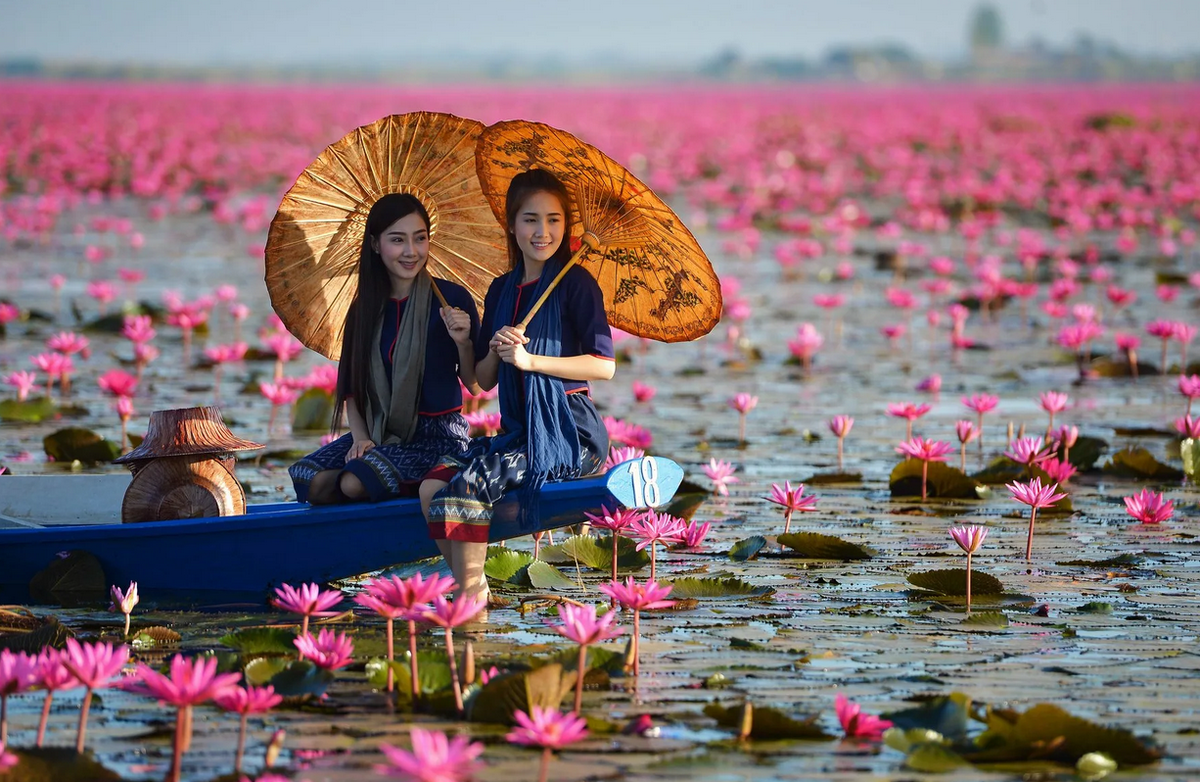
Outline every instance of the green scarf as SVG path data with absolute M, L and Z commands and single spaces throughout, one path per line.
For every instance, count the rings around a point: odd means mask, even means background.
M 371 439 L 378 445 L 406 443 L 412 440 L 417 428 L 419 399 L 423 381 L 429 315 L 431 304 L 431 279 L 427 270 L 423 270 L 414 280 L 401 320 L 392 358 L 392 377 L 389 391 L 383 360 L 378 347 L 382 334 L 383 317 L 378 318 L 372 344 L 377 347 L 371 351 L 370 393 L 365 417 Z M 385 406 L 381 400 L 389 399 Z

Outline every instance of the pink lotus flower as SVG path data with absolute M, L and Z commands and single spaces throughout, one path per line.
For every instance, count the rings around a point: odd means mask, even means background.
M 893 722 L 862 713 L 860 706 L 847 700 L 840 692 L 835 699 L 835 709 L 838 720 L 847 738 L 857 738 L 871 740 L 880 740 L 883 732 L 893 726 Z
M 397 617 L 408 622 L 412 695 L 414 703 L 418 695 L 418 666 L 416 648 L 416 621 L 423 620 L 425 612 L 436 595 L 448 594 L 454 587 L 454 580 L 434 574 L 427 580 L 418 573 L 407 579 L 401 579 L 395 576 L 370 580 L 365 583 L 365 591 L 355 597 L 355 602 L 375 611 L 386 619 L 386 636 L 389 663 L 394 660 L 393 622 Z M 393 673 L 389 665 L 387 677 L 387 691 L 393 691 Z
M 980 431 L 973 422 L 966 420 L 958 420 L 955 426 L 956 434 L 960 442 L 961 449 L 960 453 L 961 457 L 960 468 L 965 474 L 966 471 L 966 445 L 980 436 Z
M 117 293 L 114 285 L 107 281 L 94 281 L 87 284 L 86 289 L 87 295 L 95 300 L 99 306 L 99 312 L 102 317 L 106 313 L 107 305 L 115 299 Z
M 51 385 L 55 379 L 59 379 L 60 389 L 64 395 L 69 389 L 69 376 L 74 370 L 74 365 L 71 357 L 55 352 L 38 354 L 31 357 L 31 361 L 36 367 L 47 375 L 47 397 L 49 397 Z
M 1123 498 L 1128 514 L 1144 524 L 1157 524 L 1170 519 L 1173 515 L 1173 503 L 1165 498 L 1163 494 L 1147 489 L 1142 489 L 1139 493 Z
M 97 380 L 99 387 L 107 393 L 117 397 L 131 397 L 135 394 L 138 382 L 136 377 L 121 370 L 115 369 L 102 374 Z
M 822 336 L 812 323 L 805 322 L 799 326 L 795 337 L 787 342 L 789 352 L 801 362 L 805 372 L 810 371 L 812 358 L 822 345 L 824 340 Z
M 236 286 L 229 284 L 224 284 L 217 287 L 214 291 L 214 295 L 217 301 L 224 303 L 229 303 L 237 299 L 239 293 Z
M 297 589 L 286 583 L 275 589 L 276 597 L 269 600 L 271 604 L 282 610 L 302 615 L 301 636 L 308 633 L 309 616 L 324 617 L 335 615 L 339 612 L 329 610 L 341 602 L 345 595 L 339 590 L 323 590 L 315 583 L 306 584 Z
M 940 375 L 935 373 L 921 380 L 916 386 L 916 390 L 933 394 L 935 395 L 939 393 L 942 387 L 942 379 Z
M 1192 405 L 1196 398 L 1200 398 L 1200 375 L 1191 375 L 1181 374 L 1178 379 L 1178 387 L 1181 394 L 1186 397 L 1187 403 L 1185 415 L 1190 416 Z
M 949 532 L 954 541 L 963 550 L 967 557 L 966 568 L 966 610 L 970 614 L 971 606 L 971 566 L 972 556 L 978 551 L 989 532 L 988 528 L 976 525 L 967 525 L 959 527 L 951 527 Z
M 905 419 L 907 423 L 906 440 L 912 440 L 912 430 L 913 422 L 926 414 L 930 411 L 931 405 L 922 403 L 918 405 L 905 402 L 907 403 L 889 403 L 886 410 L 887 414 L 891 416 Z
M 1028 468 L 1045 460 L 1051 455 L 1044 450 L 1045 446 L 1042 437 L 1026 437 L 1017 439 L 1010 444 L 1004 455 L 1011 460 Z
M 519 726 L 505 736 L 510 743 L 543 748 L 542 759 L 539 774 L 539 782 L 546 782 L 552 750 L 561 749 L 587 736 L 586 721 L 581 717 L 569 714 L 563 714 L 554 709 L 540 707 L 535 705 L 531 707 L 532 717 L 521 710 L 517 710 L 513 716 Z
M 1179 418 L 1174 421 L 1174 426 L 1184 438 L 1191 439 L 1200 439 L 1200 417 L 1193 419 L 1189 414 Z
M 632 669 L 635 676 L 640 672 L 639 649 L 640 611 L 672 607 L 676 601 L 666 599 L 674 587 L 667 585 L 660 585 L 652 578 L 644 584 L 639 584 L 630 576 L 623 583 L 615 580 L 599 586 L 599 590 L 610 597 L 623 608 L 634 612 L 633 631 L 630 653 L 633 659 Z
M 1160 319 L 1152 321 L 1145 325 L 1145 330 L 1148 335 L 1159 338 L 1162 344 L 1161 373 L 1165 375 L 1168 371 L 1167 356 L 1168 344 L 1170 340 L 1174 338 L 1176 331 L 1176 327 L 1174 322 Z
M 618 553 L 618 534 L 628 528 L 636 520 L 640 520 L 646 515 L 646 511 L 619 508 L 611 512 L 606 506 L 602 506 L 601 513 L 597 515 L 585 512 L 585 516 L 594 527 L 610 530 L 612 546 L 612 562 L 611 577 L 615 582 L 616 576 Z
M 37 386 L 37 373 L 26 370 L 20 370 L 8 374 L 5 378 L 5 383 L 10 386 L 16 388 L 19 401 L 26 401 L 31 390 Z
M 304 380 L 305 385 L 309 388 L 319 389 L 332 396 L 336 394 L 336 390 L 338 375 L 338 369 L 336 365 L 330 364 L 321 364 L 312 368 Z
M 729 495 L 727 484 L 738 483 L 739 479 L 734 476 L 735 468 L 730 462 L 711 458 L 709 463 L 703 466 L 703 472 L 713 483 L 713 493 L 725 496 Z
M 636 403 L 646 403 L 650 401 L 655 397 L 658 390 L 654 387 L 635 380 L 632 384 L 632 390 Z
M 702 523 L 688 520 L 678 536 L 678 543 L 684 548 L 690 549 L 699 546 L 708 532 L 711 526 L 708 522 Z
M 93 692 L 94 690 L 108 687 L 112 678 L 123 668 L 128 659 L 129 649 L 123 645 L 115 647 L 104 643 L 91 643 L 81 644 L 73 638 L 67 638 L 63 664 L 85 689 L 85 695 L 81 709 L 76 746 L 76 753 L 82 753 L 84 747 L 87 719 Z
M 152 325 L 151 317 L 144 315 L 127 315 L 124 320 L 124 325 L 122 329 L 122 335 L 136 344 L 143 344 L 155 338 L 156 332 Z
M 746 417 L 749 412 L 756 407 L 758 401 L 758 397 L 745 393 L 739 393 L 727 401 L 729 406 L 734 409 L 739 413 L 739 442 L 745 442 L 745 429 Z
M 263 341 L 266 348 L 275 354 L 277 359 L 275 367 L 275 379 L 277 383 L 283 377 L 283 363 L 290 361 L 302 352 L 304 348 L 303 344 L 288 332 L 277 332 L 267 336 Z
M 468 736 L 460 736 L 450 739 L 441 731 L 429 731 L 415 727 L 411 729 L 412 753 L 384 742 L 380 744 L 380 749 L 387 758 L 389 765 L 377 764 L 374 768 L 378 774 L 419 782 L 470 782 L 481 766 L 474 760 L 484 752 L 484 744 L 470 741 Z
M 178 782 L 181 773 L 182 757 L 191 742 L 191 709 L 196 705 L 209 701 L 227 689 L 236 685 L 242 675 L 235 673 L 217 674 L 218 659 L 214 656 L 189 659 L 177 653 L 170 661 L 170 675 L 164 675 L 144 664 L 138 664 L 136 679 L 128 680 L 123 684 L 123 689 L 139 694 L 146 695 L 175 706 L 177 710 L 172 764 L 167 778 L 173 782 Z
M 133 608 L 137 605 L 140 599 L 136 582 L 130 582 L 128 589 L 125 593 L 116 585 L 110 586 L 110 594 L 113 601 L 109 611 L 120 611 L 124 616 L 125 622 L 124 637 L 128 638 L 130 626 L 130 619 Z
M 636 550 L 643 550 L 649 546 L 651 550 L 651 581 L 656 577 L 656 545 L 660 542 L 667 544 L 679 541 L 682 535 L 684 526 L 683 520 L 665 513 L 659 514 L 652 510 L 647 512 L 639 518 L 632 519 L 628 526 L 630 535 L 639 541 L 636 546 Z
M 38 660 L 24 652 L 13 652 L 7 649 L 0 649 L 0 745 L 7 743 L 7 699 L 9 695 L 20 693 L 29 689 L 36 683 L 39 669 Z
M 1039 463 L 1038 467 L 1046 473 L 1050 479 L 1061 485 L 1066 483 L 1076 472 L 1076 468 L 1068 461 L 1064 459 L 1062 460 L 1052 457 L 1048 457 Z
M 1016 482 L 1006 485 L 1014 499 L 1031 507 L 1031 518 L 1028 532 L 1026 557 L 1027 561 L 1031 561 L 1032 541 L 1036 516 L 1036 511 L 1040 508 L 1048 508 L 1058 501 L 1066 497 L 1067 493 L 1061 493 L 1054 491 L 1059 487 L 1055 484 L 1042 485 L 1039 477 L 1035 477 L 1026 483 Z
M 847 415 L 836 415 L 829 421 L 828 425 L 830 430 L 837 439 L 838 443 L 837 450 L 837 463 L 839 472 L 843 471 L 843 462 L 844 440 L 851 430 L 854 423 L 854 418 Z
M 789 533 L 791 520 L 793 512 L 810 512 L 816 510 L 815 506 L 818 500 L 815 495 L 803 496 L 805 485 L 799 482 L 796 488 L 790 487 L 790 482 L 786 481 L 782 488 L 777 484 L 772 484 L 771 495 L 765 499 L 784 508 L 785 520 L 784 534 Z
M 298 636 L 294 641 L 302 659 L 307 659 L 318 667 L 331 671 L 348 665 L 353 659 L 353 641 L 345 632 L 336 634 L 328 628 L 322 628 L 316 638 L 307 633 Z
M 598 617 L 592 607 L 561 604 L 558 609 L 559 616 L 564 624 L 552 627 L 556 632 L 579 645 L 574 708 L 575 714 L 581 714 L 581 703 L 584 675 L 587 670 L 586 663 L 586 647 L 618 637 L 624 630 L 613 627 L 617 617 L 615 610 Z
M 1049 422 L 1047 432 L 1047 438 L 1054 425 L 1054 418 L 1055 414 L 1066 409 L 1068 401 L 1068 395 L 1060 392 L 1047 391 L 1039 394 L 1039 402 L 1041 406 L 1049 415 Z
M 90 356 L 89 341 L 86 337 L 70 332 L 59 332 L 48 339 L 46 345 L 50 349 L 66 355 L 80 354 L 82 358 L 86 359 Z
M 65 653 L 52 647 L 47 647 L 40 652 L 36 658 L 37 668 L 35 685 L 45 693 L 35 746 L 42 747 L 53 698 L 55 692 L 80 686 L 80 683 L 65 665 Z
M 282 383 L 263 382 L 259 385 L 262 395 L 269 400 L 272 406 L 268 426 L 268 432 L 273 431 L 277 412 L 280 407 L 288 405 L 299 399 L 300 391 Z
M 626 461 L 643 458 L 645 455 L 645 451 L 641 449 L 630 447 L 611 447 L 603 469 L 606 471 Z
M 245 688 L 232 686 L 216 694 L 213 699 L 217 706 L 226 711 L 240 714 L 239 729 L 239 736 L 235 755 L 234 774 L 240 774 L 244 753 L 248 718 L 250 714 L 266 713 L 282 702 L 282 696 L 275 693 L 272 686 L 268 685 L 264 687 L 249 686 Z
M 926 440 L 918 436 L 899 444 L 895 450 L 908 458 L 919 459 L 922 463 L 922 492 L 921 497 L 924 501 L 927 497 L 927 478 L 929 462 L 934 461 L 944 462 L 947 455 L 953 452 L 953 446 L 943 441 Z
M 461 714 L 463 710 L 462 695 L 453 646 L 452 629 L 473 619 L 482 611 L 487 608 L 487 598 L 481 594 L 471 597 L 461 593 L 456 600 L 450 602 L 442 595 L 436 596 L 433 601 L 433 609 L 425 611 L 424 617 L 426 621 L 443 628 L 457 711 Z
M 647 450 L 652 444 L 652 437 L 649 431 L 642 427 L 615 418 L 611 416 L 605 416 L 603 419 L 611 444 L 630 446 Z
M 14 754 L 6 751 L 5 742 L 0 742 L 0 774 L 4 774 L 8 771 L 16 766 L 19 762 L 19 758 Z
M 498 412 L 491 412 L 477 411 L 464 414 L 464 418 L 470 427 L 473 436 L 484 436 L 491 437 L 500 433 L 502 426 L 502 415 Z

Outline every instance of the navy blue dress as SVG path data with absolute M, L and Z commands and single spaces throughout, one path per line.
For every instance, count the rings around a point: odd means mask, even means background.
M 423 380 L 418 406 L 417 430 L 410 442 L 376 446 L 361 458 L 347 462 L 346 457 L 353 444 L 353 436 L 348 433 L 299 460 L 289 468 L 298 501 L 306 503 L 312 478 L 318 472 L 333 469 L 345 470 L 355 475 L 367 490 L 369 500 L 373 502 L 399 497 L 415 496 L 421 481 L 427 478 L 450 479 L 455 470 L 442 465 L 445 458 L 463 456 L 470 445 L 469 427 L 462 415 L 462 395 L 458 375 L 458 349 L 445 326 L 439 311 L 440 303 L 434 300 L 430 309 Z M 407 299 L 390 299 L 385 306 L 379 347 L 390 384 L 393 352 Z M 466 311 L 470 316 L 472 337 L 477 337 L 479 324 L 477 308 L 469 292 L 453 282 L 437 279 L 436 283 L 450 305 Z M 347 381 L 348 372 L 339 372 L 339 384 Z
M 490 438 L 478 438 L 464 457 L 446 462 L 462 468 L 447 487 L 436 494 L 431 504 L 429 523 L 431 538 L 486 543 L 492 516 L 492 507 L 505 493 L 523 485 L 527 472 L 527 456 L 524 442 L 506 451 L 492 453 L 489 448 Z M 594 279 L 584 268 L 572 267 L 551 295 L 563 297 L 562 356 L 592 355 L 607 360 L 615 359 L 612 337 L 605 313 L 602 292 Z M 606 428 L 590 397 L 590 385 L 585 381 L 555 379 L 562 383 L 579 435 L 582 475 L 592 474 L 602 467 L 607 457 L 609 444 Z M 536 281 L 521 286 L 515 312 L 499 313 L 497 303 L 509 275 L 524 273 L 519 269 L 493 281 L 486 296 L 481 328 L 475 342 L 477 363 L 487 356 L 491 337 L 504 325 L 516 325 L 533 306 Z

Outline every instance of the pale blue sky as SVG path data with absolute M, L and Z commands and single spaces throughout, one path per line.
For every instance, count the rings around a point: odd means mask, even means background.
M 609 55 L 632 61 L 689 65 L 731 46 L 747 57 L 786 56 L 820 57 L 833 45 L 899 42 L 926 56 L 951 57 L 964 53 L 967 22 L 976 3 L 972 0 L 591 0 L 520 0 L 506 3 L 489 0 L 355 0 L 343 3 L 317 0 L 0 0 L 0 58 L 31 56 L 60 61 L 192 65 L 215 64 L 351 64 L 362 63 L 442 65 L 454 59 L 514 55 L 530 61 L 554 57 L 583 62 Z M 1052 45 L 1066 44 L 1081 32 L 1141 54 L 1175 54 L 1200 51 L 1200 0 L 993 0 L 1005 23 L 1008 42 L 1024 43 L 1036 35 Z

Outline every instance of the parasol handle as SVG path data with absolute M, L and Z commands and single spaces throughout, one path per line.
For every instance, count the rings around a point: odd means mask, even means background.
M 447 308 L 451 308 L 451 305 L 447 301 L 430 274 L 430 282 L 432 290 L 442 307 Z
M 540 297 L 536 300 L 528 314 L 517 324 L 517 328 L 524 332 L 535 315 L 566 274 L 589 249 L 599 249 L 600 245 L 599 237 L 591 231 L 586 231 L 581 238 L 581 246 L 574 254 L 552 281 Z

